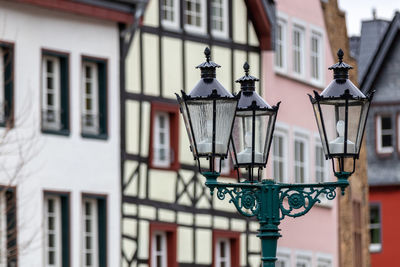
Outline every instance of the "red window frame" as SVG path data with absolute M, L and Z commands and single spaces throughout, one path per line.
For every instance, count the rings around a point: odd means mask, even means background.
M 180 168 L 179 157 L 179 108 L 178 104 L 174 104 L 154 101 L 155 102 L 151 102 L 150 123 L 150 133 L 149 156 L 149 164 L 150 168 L 156 169 L 171 170 L 177 170 Z M 170 126 L 170 146 L 173 151 L 173 158 L 170 160 L 172 161 L 169 167 L 163 167 L 157 166 L 153 164 L 153 159 L 154 155 L 153 148 L 154 141 L 153 133 L 154 129 L 153 128 L 155 117 L 156 112 L 165 112 L 169 114 Z
M 212 241 L 212 267 L 215 267 L 216 257 L 215 251 L 218 238 L 223 238 L 228 239 L 230 240 L 231 258 L 231 266 L 234 267 L 240 267 L 240 232 L 237 232 L 225 230 L 213 230 Z
M 149 228 L 149 256 L 148 263 L 150 267 L 152 263 L 151 261 L 152 257 L 152 237 L 155 231 L 156 232 L 165 232 L 167 236 L 167 266 L 170 267 L 178 267 L 177 256 L 177 226 L 176 224 L 157 222 L 151 222 Z

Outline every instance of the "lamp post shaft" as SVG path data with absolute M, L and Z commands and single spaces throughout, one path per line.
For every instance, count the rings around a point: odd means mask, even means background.
M 275 267 L 277 246 L 277 240 L 281 237 L 278 226 L 280 224 L 279 211 L 279 189 L 273 181 L 269 180 L 263 180 L 262 183 L 263 185 L 260 190 L 260 196 L 262 203 L 266 204 L 260 206 L 261 211 L 258 216 L 258 218 L 260 225 L 257 236 L 261 239 L 262 255 L 262 259 L 261 257 L 263 267 Z

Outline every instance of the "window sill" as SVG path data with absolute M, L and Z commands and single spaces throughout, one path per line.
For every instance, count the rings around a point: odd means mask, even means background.
M 380 253 L 382 250 L 382 245 L 380 244 L 370 244 L 369 248 L 369 252 L 372 253 Z
M 47 134 L 57 135 L 64 136 L 68 136 L 70 135 L 70 131 L 67 129 L 56 130 L 48 129 L 43 129 L 42 127 L 41 131 L 42 133 Z
M 108 139 L 108 135 L 104 133 L 100 134 L 95 134 L 85 133 L 81 133 L 81 136 L 84 138 L 95 139 L 102 140 L 106 140 Z
M 376 153 L 377 157 L 382 159 L 389 158 L 392 156 L 393 152 L 393 150 L 391 151 L 381 151 L 377 150 Z

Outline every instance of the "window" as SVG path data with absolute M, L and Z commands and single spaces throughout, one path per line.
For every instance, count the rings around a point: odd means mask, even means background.
M 276 34 L 275 58 L 275 67 L 279 70 L 286 70 L 286 22 L 282 20 L 278 19 L 277 23 Z
M 240 253 L 240 233 L 236 232 L 220 230 L 213 230 L 213 257 L 214 267 L 224 267 L 239 266 L 240 261 L 239 257 Z
M 206 4 L 205 0 L 185 0 L 185 7 L 184 11 L 185 21 L 185 30 L 190 31 L 196 33 L 205 33 L 206 31 L 206 20 L 205 22 L 206 14 Z
M 107 259 L 106 257 L 107 253 L 106 248 L 106 232 L 107 234 L 106 223 L 107 219 L 106 212 L 106 201 L 105 197 L 94 195 L 88 195 L 84 194 L 82 200 L 82 240 L 82 262 L 84 267 L 105 267 Z
M 281 182 L 287 182 L 287 161 L 288 163 L 287 156 L 287 135 L 282 132 L 281 132 L 276 129 L 273 139 L 273 177 L 276 181 Z
M 91 137 L 105 139 L 107 138 L 107 102 L 106 98 L 107 92 L 106 85 L 107 87 L 106 61 L 84 57 L 82 61 L 82 72 L 81 93 L 82 101 L 81 99 L 82 137 Z
M 288 252 L 283 253 L 278 251 L 277 254 L 277 258 L 278 258 L 275 264 L 276 267 L 290 267 L 290 253 Z M 279 251 L 279 248 L 278 249 Z
M 8 43 L 4 43 L 0 42 L 0 126 L 6 126 L 11 127 L 13 122 L 13 69 L 14 60 L 13 51 L 13 45 Z
M 317 267 L 332 267 L 332 260 L 328 258 L 323 257 L 319 257 L 317 260 Z M 359 266 L 361 265 L 357 265 L 355 266 Z
M 306 182 L 307 176 L 308 175 L 307 170 L 307 143 L 305 138 L 297 137 L 295 137 L 294 146 L 294 171 L 295 183 L 302 183 Z
M 317 183 L 319 183 L 326 182 L 328 177 L 327 176 L 326 165 L 326 161 L 324 151 L 321 145 L 317 143 L 316 147 L 315 148 L 315 178 Z
M 306 255 L 300 254 L 296 256 L 296 262 L 295 266 L 298 267 L 311 267 L 311 254 L 309 257 L 306 253 Z
M 179 108 L 177 105 L 157 102 L 153 102 L 151 109 L 151 129 L 150 152 L 150 161 L 151 167 L 156 168 L 172 169 L 174 170 L 179 169 L 179 157 L 178 153 L 179 143 Z
M 369 226 L 370 230 L 370 252 L 377 252 L 381 251 L 382 246 L 381 233 L 381 209 L 380 205 L 374 204 L 370 204 L 370 222 Z
M 162 0 L 161 3 L 161 22 L 164 27 L 171 28 L 179 28 L 179 0 Z
M 16 266 L 17 262 L 17 255 L 16 250 L 18 249 L 16 239 L 17 241 L 16 230 L 16 205 L 15 192 L 14 188 L 0 188 L 0 251 L 0 267 L 12 266 Z
M 215 255 L 216 255 L 215 267 L 231 267 L 231 253 L 230 240 L 226 238 L 220 238 L 218 239 L 217 239 Z
M 296 25 L 293 28 L 293 35 L 292 46 L 293 56 L 292 60 L 293 66 L 293 72 L 298 75 L 302 76 L 304 73 L 304 29 Z
M 213 35 L 219 37 L 226 38 L 228 34 L 228 13 L 227 0 L 212 0 L 211 3 L 211 30 Z
M 68 136 L 69 132 L 69 111 L 68 74 L 68 55 L 54 52 L 43 51 L 42 64 L 42 132 L 63 134 Z
M 151 254 L 149 258 L 150 262 L 150 267 L 178 267 L 177 260 L 177 227 L 175 224 L 171 224 L 152 222 L 150 225 L 150 252 Z
M 382 115 L 377 117 L 377 126 L 376 124 L 377 129 L 376 134 L 377 132 L 377 152 L 380 153 L 392 153 L 393 151 L 392 134 L 393 136 L 393 127 L 391 117 L 390 115 Z
M 69 198 L 67 194 L 45 193 L 44 202 L 44 216 L 45 238 L 44 242 L 45 248 L 44 250 L 45 254 L 45 262 L 44 266 L 49 267 L 69 266 L 69 234 L 70 230 L 69 223 Z
M 310 57 L 311 67 L 311 77 L 314 82 L 320 83 L 322 80 L 322 39 L 321 35 L 315 32 L 312 32 L 311 36 L 310 53 L 311 59 Z

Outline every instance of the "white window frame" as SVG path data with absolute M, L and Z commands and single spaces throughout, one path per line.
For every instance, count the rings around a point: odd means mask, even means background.
M 170 11 L 174 13 L 174 18 L 171 22 L 171 20 L 167 20 L 162 17 L 161 19 L 161 23 L 164 28 L 175 30 L 179 29 L 180 25 L 180 1 L 178 0 L 166 0 L 169 1 L 174 5 Z M 163 3 L 161 0 L 160 7 L 162 13 L 163 11 Z M 170 9 L 169 6 L 168 9 Z
M 6 201 L 4 189 L 2 189 L 0 193 L 0 215 L 1 213 L 0 220 L 0 267 L 6 267 L 7 265 L 7 218 Z
M 284 130 L 278 127 L 276 127 L 274 132 L 274 136 L 272 144 L 272 156 L 273 160 L 272 169 L 273 178 L 277 181 L 278 181 L 278 179 L 275 174 L 275 164 L 276 160 L 277 162 L 281 161 L 283 164 L 283 171 L 282 178 L 283 178 L 281 182 L 285 182 L 284 183 L 288 182 L 288 154 L 289 156 L 288 147 L 288 142 L 289 138 L 288 137 L 288 133 Z M 282 138 L 283 144 L 282 143 L 283 151 L 283 157 L 281 158 L 276 157 L 274 153 L 275 149 L 274 150 L 275 142 L 275 136 Z
M 5 120 L 5 69 L 4 54 L 4 50 L 1 46 L 0 48 L 0 122 L 4 122 Z
M 224 262 L 226 267 L 231 267 L 231 243 L 229 239 L 227 238 L 218 238 L 216 242 L 215 250 L 216 262 L 215 267 L 221 267 L 221 263 Z M 225 243 L 225 257 L 222 257 L 220 252 L 221 248 L 221 243 Z
M 397 148 L 399 155 L 400 153 L 400 113 L 397 113 L 396 117 L 396 121 L 397 123 L 395 127 L 397 127 L 396 136 L 397 134 Z
M 301 251 L 297 251 L 296 254 L 295 262 L 294 266 L 297 267 L 298 267 L 298 264 L 304 264 L 305 266 L 306 267 L 311 267 L 312 265 L 312 254 L 311 252 Z
M 277 253 L 277 257 L 278 259 L 276 263 L 276 267 L 289 267 L 291 266 L 290 257 L 290 250 L 286 248 L 279 248 L 278 246 Z M 278 265 L 281 263 L 283 263 L 283 265 Z
M 291 49 L 292 55 L 292 72 L 294 76 L 303 78 L 305 73 L 305 38 L 306 34 L 305 27 L 299 24 L 295 23 L 292 28 L 292 45 Z M 297 50 L 299 54 L 299 60 L 300 60 L 299 64 L 300 72 L 295 71 L 295 63 L 296 63 L 294 55 Z M 299 46 L 295 46 L 294 38 L 295 32 L 299 32 Z
M 183 10 L 184 18 L 184 27 L 185 31 L 190 32 L 196 34 L 205 34 L 206 32 L 206 28 L 207 24 L 206 17 L 207 19 L 206 12 L 207 8 L 205 0 L 184 0 L 184 12 Z M 187 8 L 187 1 L 195 1 L 193 2 L 199 1 L 200 3 L 201 8 L 200 15 L 201 21 L 201 25 L 199 26 L 188 24 L 186 20 L 186 15 L 188 12 L 192 12 L 194 11 L 189 11 L 185 8 Z
M 296 167 L 303 167 L 304 169 L 304 179 L 303 183 L 304 183 L 308 182 L 309 172 L 309 140 L 306 135 L 295 133 L 293 143 L 293 172 L 294 182 L 298 184 L 296 173 Z M 304 162 L 302 163 L 298 161 L 296 161 L 296 142 L 300 142 L 304 143 Z
M 213 17 L 215 17 L 212 14 L 212 10 L 215 4 L 213 0 L 210 1 L 211 5 L 211 12 L 210 17 L 211 15 L 211 34 L 215 37 L 223 38 L 227 38 L 228 36 L 228 28 L 229 24 L 228 15 L 228 1 L 226 0 L 222 0 L 221 7 L 223 14 L 221 20 L 223 24 L 223 29 L 221 30 L 213 29 L 212 26 Z
M 315 176 L 316 182 L 328 182 L 329 180 L 329 174 L 328 169 L 329 161 L 326 160 L 323 147 L 321 143 L 320 144 L 320 139 L 317 137 L 315 140 L 314 156 L 315 168 L 314 173 L 315 171 Z M 321 149 L 322 153 L 322 157 L 321 159 L 323 163 L 323 166 L 318 166 L 316 161 L 317 159 L 317 149 Z M 323 175 L 323 177 L 321 181 L 317 181 L 317 171 L 321 172 Z
M 391 147 L 383 147 L 382 144 L 382 135 L 386 133 L 382 133 L 382 117 L 390 117 L 391 121 L 392 127 L 390 130 L 384 130 L 388 132 L 390 131 L 390 135 L 391 135 L 393 139 L 393 129 L 392 116 L 388 114 L 377 115 L 376 131 L 377 149 L 378 153 L 392 153 L 394 150 L 394 146 L 393 142 Z
M 382 249 L 382 219 L 381 206 L 382 205 L 378 204 L 370 203 L 370 207 L 371 209 L 371 204 L 373 204 L 374 207 L 378 207 L 379 211 L 379 224 L 374 224 L 374 227 L 380 229 L 380 243 L 372 243 L 372 240 L 370 240 L 369 251 L 373 253 L 380 252 Z M 369 223 L 369 230 L 372 228 L 371 223 Z
M 162 231 L 155 231 L 152 236 L 151 239 L 152 244 L 151 248 L 151 267 L 167 267 L 167 256 L 168 258 L 167 251 L 167 233 Z M 156 242 L 156 237 L 157 235 L 161 236 L 161 251 L 157 251 Z M 161 256 L 162 257 L 161 266 L 157 266 L 157 256 Z
M 170 136 L 170 116 L 168 112 L 156 111 L 154 116 L 153 123 L 153 150 L 153 160 L 152 165 L 159 167 L 170 167 L 171 163 L 171 159 Z M 160 117 L 164 117 L 164 122 L 165 126 L 163 130 L 159 127 L 160 123 L 159 124 Z M 159 153 L 160 149 L 165 149 L 165 159 L 163 160 L 160 159 L 160 155 Z M 165 144 L 161 144 L 159 136 L 162 131 L 165 136 Z
M 310 40 L 310 44 L 309 48 L 310 54 L 310 77 L 311 83 L 312 83 L 318 86 L 322 85 L 323 81 L 323 65 L 322 67 L 323 61 L 323 35 L 321 31 L 318 31 L 314 29 L 311 29 L 311 32 L 309 40 Z M 319 77 L 313 77 L 313 70 L 314 64 L 313 57 L 317 58 L 318 65 L 317 72 L 319 73 Z M 317 40 L 318 44 L 318 51 L 316 54 L 312 49 L 312 43 L 314 38 Z
M 317 267 L 332 267 L 333 265 L 333 257 L 329 254 L 317 253 L 316 258 L 317 256 Z
M 55 56 L 43 55 L 42 60 L 42 116 L 43 120 L 42 121 L 44 129 L 53 130 L 61 130 L 61 87 L 60 58 Z M 54 88 L 53 89 L 53 106 L 48 106 L 47 101 L 47 94 L 49 90 L 47 87 L 47 78 L 49 77 L 49 73 L 47 71 L 47 61 L 52 61 L 53 65 L 53 71 L 52 75 Z M 48 121 L 47 114 L 47 110 L 52 110 L 54 115 L 54 122 Z
M 92 134 L 97 135 L 100 131 L 99 121 L 100 123 L 99 104 L 99 87 L 98 76 L 99 78 L 98 66 L 95 62 L 83 61 L 82 65 L 81 96 L 81 110 L 82 128 L 82 132 L 86 134 Z M 90 98 L 92 102 L 92 108 L 90 111 L 86 107 L 86 98 Z M 86 116 L 92 116 L 93 121 L 93 125 L 87 125 L 86 120 Z M 92 88 L 91 90 L 91 94 L 86 94 L 86 83 L 90 83 Z M 90 68 L 92 72 L 92 77 L 87 79 L 86 74 L 86 68 Z
M 98 203 L 96 199 L 92 198 L 84 198 L 82 204 L 82 220 L 81 224 L 82 230 L 81 237 L 82 235 L 82 266 L 99 267 L 99 251 L 98 220 Z M 92 255 L 92 261 L 91 265 L 86 265 L 86 254 L 89 253 Z M 86 214 L 86 203 L 90 203 L 92 213 L 89 215 Z M 91 233 L 86 231 L 86 220 L 90 220 Z M 90 245 L 91 249 L 87 249 L 86 237 L 91 237 L 91 243 Z
M 44 267 L 57 267 L 61 266 L 62 260 L 62 226 L 61 222 L 62 218 L 61 209 L 61 201 L 60 197 L 56 196 L 45 196 L 44 201 L 44 224 L 45 228 L 44 235 L 45 233 L 44 244 L 44 248 L 45 246 L 44 253 L 45 253 L 44 258 Z M 55 245 L 54 249 L 50 249 L 48 245 L 49 243 L 48 234 L 54 234 L 55 239 L 54 243 Z M 49 264 L 49 258 L 48 256 L 50 251 L 54 251 L 55 255 L 55 264 Z M 48 211 L 48 201 L 51 200 L 54 202 L 54 212 L 50 214 Z M 54 217 L 54 229 L 50 231 L 48 222 L 50 216 Z
M 275 69 L 277 72 L 281 72 L 286 73 L 287 71 L 287 20 L 286 20 L 282 18 L 278 18 L 277 21 L 277 26 L 278 24 L 281 28 L 281 39 L 280 41 L 277 37 L 276 40 L 276 46 L 274 58 L 274 63 Z M 282 66 L 277 65 L 277 57 L 278 49 L 279 45 L 281 47 L 279 51 L 281 52 L 282 58 Z

